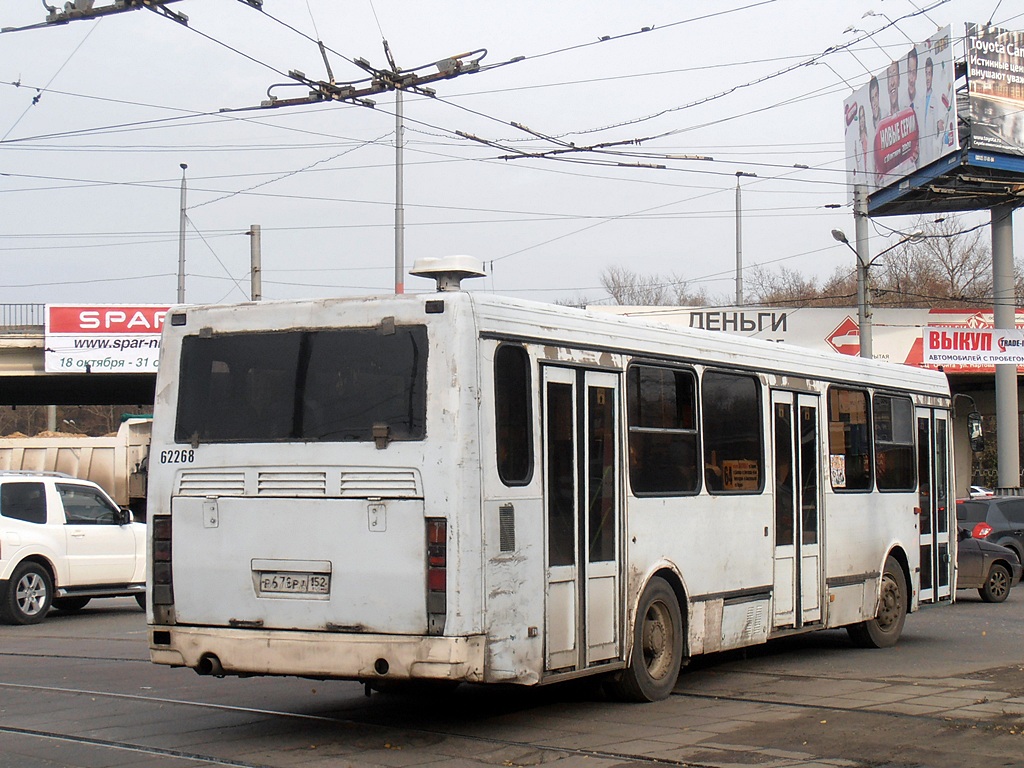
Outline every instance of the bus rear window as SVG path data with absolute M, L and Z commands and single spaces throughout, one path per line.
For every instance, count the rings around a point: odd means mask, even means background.
M 425 326 L 397 327 L 392 334 L 374 329 L 357 329 L 224 334 L 210 337 L 190 336 L 183 339 L 175 440 L 188 443 L 297 441 L 371 441 L 384 435 L 388 440 L 419 440 L 425 435 L 427 339 Z

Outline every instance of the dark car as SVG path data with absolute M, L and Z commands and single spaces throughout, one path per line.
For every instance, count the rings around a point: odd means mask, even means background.
M 986 540 L 1009 548 L 1014 552 L 1019 562 L 1024 562 L 1024 497 L 1011 497 L 1006 496 L 957 500 L 956 513 L 958 527 L 967 529 L 973 538 Z
M 1011 588 L 1020 582 L 1022 570 L 1021 562 L 1017 560 L 1013 551 L 1008 548 L 984 540 L 971 537 L 969 530 L 961 528 L 959 532 L 957 563 L 957 589 L 967 589 L 976 588 L 984 602 L 1001 602 L 1006 599 Z

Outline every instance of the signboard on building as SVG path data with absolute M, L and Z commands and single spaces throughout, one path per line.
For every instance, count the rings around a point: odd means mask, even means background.
M 955 77 L 950 27 L 945 27 L 926 40 L 907 49 L 885 69 L 874 74 L 866 85 L 844 101 L 845 142 L 848 177 L 851 185 L 867 185 L 869 193 L 896 183 L 904 177 L 959 149 L 954 89 Z
M 1024 309 L 1017 309 L 1016 324 L 1019 330 L 995 331 L 992 309 L 891 309 L 877 308 L 872 310 L 872 348 L 875 359 L 920 367 L 941 367 L 947 372 L 992 372 L 996 363 L 1018 363 L 1020 372 L 1024 372 L 1024 348 L 1012 340 L 1019 338 L 1024 342 Z M 860 333 L 856 308 L 695 307 L 654 306 L 649 307 L 596 306 L 592 309 L 712 331 L 721 331 L 829 352 L 856 356 L 860 355 Z M 955 335 L 929 335 L 934 331 Z
M 168 307 L 164 305 L 76 305 L 54 304 L 46 306 L 44 331 L 45 335 L 44 371 L 58 373 L 156 373 L 159 361 L 160 334 Z
M 928 366 L 941 366 L 945 369 L 950 366 L 977 368 L 997 364 L 1024 364 L 1024 329 L 976 329 L 931 327 L 924 330 L 924 364 Z
M 971 111 L 971 142 L 974 149 L 1020 155 L 1024 155 L 1024 32 L 1007 30 L 972 23 L 967 25 L 967 48 L 968 88 Z

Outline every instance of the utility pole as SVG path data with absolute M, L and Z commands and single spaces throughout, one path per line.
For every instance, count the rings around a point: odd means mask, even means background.
M 403 71 L 397 66 L 385 39 L 384 48 L 391 69 L 385 70 L 374 68 L 363 58 L 356 58 L 353 62 L 371 75 L 369 85 L 357 88 L 355 84 L 336 84 L 328 66 L 329 81 L 314 81 L 294 69 L 287 74 L 296 82 L 288 85 L 301 85 L 307 89 L 307 95 L 299 98 L 281 99 L 268 92 L 269 98 L 256 107 L 221 111 L 245 111 L 302 105 L 331 101 L 346 101 L 374 108 L 376 102 L 366 97 L 390 91 L 395 91 L 395 147 L 396 151 L 395 180 L 395 267 L 394 288 L 395 294 L 404 294 L 404 127 L 403 98 L 405 90 L 432 98 L 437 93 L 425 84 L 481 71 L 480 62 L 487 52 L 482 49 L 459 54 L 439 61 L 433 65 L 437 71 L 420 74 L 415 70 Z M 326 54 L 322 46 L 321 51 L 327 64 Z
M 247 233 L 250 237 L 251 281 L 251 290 L 250 297 L 252 301 L 262 301 L 261 273 L 261 227 L 257 224 L 253 224 Z
M 996 363 L 995 368 L 995 379 L 997 462 L 998 489 L 1020 489 L 1019 427 L 1017 367 L 1016 363 Z M 994 321 L 995 330 L 1016 329 L 1016 305 L 1013 256 L 1013 203 L 1003 203 L 990 209 L 993 265 Z
M 854 186 L 854 209 L 857 264 L 857 289 L 860 356 L 869 359 L 873 359 L 873 348 L 870 288 L 868 280 L 869 258 L 868 203 L 867 186 L 858 184 Z
M 757 174 L 737 171 L 736 176 L 735 205 L 735 222 L 736 274 L 735 278 L 736 292 L 736 306 L 742 306 L 744 301 L 743 278 L 742 273 L 743 269 L 742 252 L 742 210 L 740 177 L 756 177 Z
M 396 151 L 395 158 L 395 230 L 394 234 L 395 248 L 395 295 L 404 294 L 404 137 L 403 92 L 397 77 L 400 70 L 396 63 L 386 40 L 382 44 L 392 72 L 396 75 L 395 84 L 395 147 Z
M 179 252 L 177 282 L 177 304 L 185 304 L 185 241 L 186 219 L 186 179 L 185 172 L 188 166 L 184 163 L 180 163 L 182 174 L 180 192 L 179 248 Z
M 404 171 L 402 155 L 402 146 L 406 127 L 402 121 L 401 108 L 401 88 L 397 88 L 394 93 L 394 290 L 395 294 L 406 293 L 406 193 L 404 193 Z

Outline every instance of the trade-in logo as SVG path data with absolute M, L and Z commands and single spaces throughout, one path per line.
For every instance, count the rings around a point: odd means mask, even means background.
M 825 337 L 825 341 L 835 350 L 842 354 L 856 356 L 860 355 L 860 346 L 859 325 L 848 315 L 832 332 Z
M 1024 347 L 1024 339 L 1016 338 L 1008 338 L 1001 336 L 997 337 L 997 341 L 1000 353 L 1006 353 L 1009 347 L 1018 350 Z

